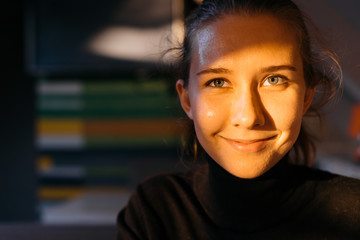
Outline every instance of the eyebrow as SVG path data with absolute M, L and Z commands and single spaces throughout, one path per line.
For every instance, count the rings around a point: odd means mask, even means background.
M 262 72 L 272 72 L 282 70 L 288 70 L 296 72 L 297 71 L 296 67 L 295 67 L 291 65 L 278 65 L 276 66 L 272 66 L 266 67 L 261 69 Z
M 266 67 L 261 69 L 261 72 L 272 72 L 282 70 L 288 70 L 296 72 L 297 71 L 296 67 L 295 67 L 291 65 L 275 65 L 277 66 L 272 66 Z M 206 69 L 201 71 L 195 74 L 198 75 L 206 74 L 210 73 L 219 74 L 223 73 L 228 74 L 232 73 L 232 71 L 228 69 L 224 68 L 208 68 Z
M 231 70 L 224 68 L 208 68 L 206 69 L 201 71 L 196 74 L 197 75 L 205 74 L 209 73 L 213 73 L 218 74 L 223 73 L 228 74 L 232 72 Z

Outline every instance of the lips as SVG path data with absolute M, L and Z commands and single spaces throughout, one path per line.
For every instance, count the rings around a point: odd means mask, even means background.
M 269 142 L 275 138 L 277 137 L 275 136 L 271 136 L 271 137 L 256 139 L 232 139 L 224 137 L 222 137 L 228 144 L 236 150 L 243 153 L 252 153 L 259 152 L 264 149 Z

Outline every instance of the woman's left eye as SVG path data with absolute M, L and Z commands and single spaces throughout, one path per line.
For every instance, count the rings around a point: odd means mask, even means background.
M 280 84 L 284 82 L 284 78 L 280 76 L 271 76 L 267 78 L 266 79 L 263 85 L 265 86 L 269 86 L 276 85 Z

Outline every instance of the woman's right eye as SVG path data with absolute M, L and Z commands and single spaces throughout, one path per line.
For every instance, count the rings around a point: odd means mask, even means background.
M 220 88 L 224 86 L 226 82 L 224 79 L 218 78 L 216 79 L 212 79 L 214 80 L 209 81 L 207 85 L 213 87 Z

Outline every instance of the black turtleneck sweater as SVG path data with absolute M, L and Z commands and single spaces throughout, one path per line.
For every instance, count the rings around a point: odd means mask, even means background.
M 118 239 L 130 240 L 139 239 L 159 240 L 164 239 L 177 239 L 181 240 L 194 239 L 238 240 L 243 239 L 360 239 L 360 180 L 353 179 L 309 168 L 291 165 L 283 160 L 262 176 L 254 179 L 241 179 L 232 175 L 210 159 L 207 164 L 196 169 L 182 174 L 166 174 L 153 177 L 140 184 L 127 205 L 118 215 Z

